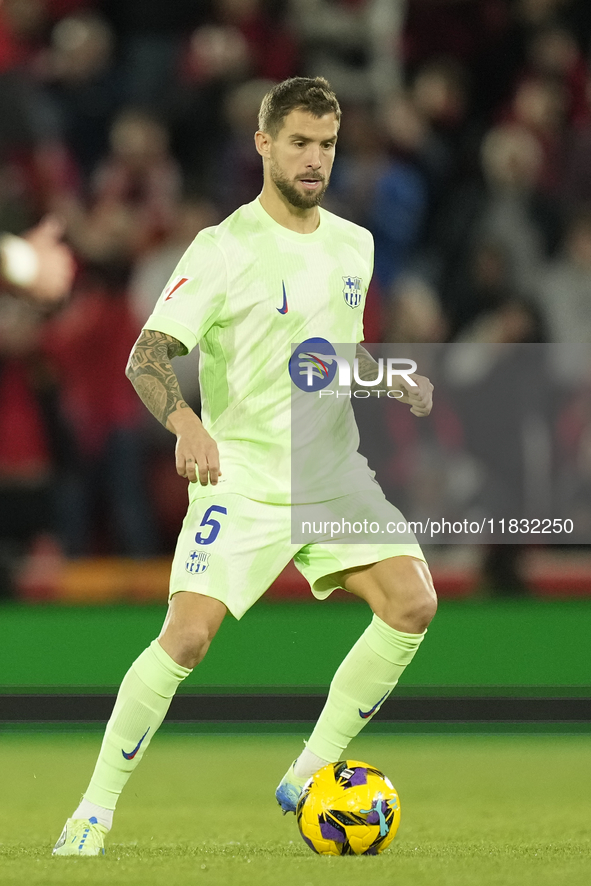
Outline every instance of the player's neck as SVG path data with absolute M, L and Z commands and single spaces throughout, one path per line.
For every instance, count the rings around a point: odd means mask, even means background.
M 272 188 L 265 183 L 259 198 L 261 205 L 274 221 L 286 228 L 295 232 L 305 234 L 314 232 L 320 224 L 320 214 L 317 206 L 306 209 L 299 209 L 291 205 L 276 189 Z

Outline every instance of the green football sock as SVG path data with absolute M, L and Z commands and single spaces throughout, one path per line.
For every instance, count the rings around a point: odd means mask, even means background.
M 318 757 L 331 762 L 341 759 L 343 751 L 375 713 L 396 685 L 400 676 L 415 654 L 425 634 L 409 634 L 394 630 L 374 614 L 371 623 L 340 665 L 332 681 L 326 703 L 307 744 L 307 749 Z
M 96 766 L 88 789 L 84 795 L 85 799 L 106 809 L 114 810 L 120 794 L 128 779 L 142 757 L 151 739 L 163 721 L 178 686 L 192 671 L 177 664 L 162 648 L 155 639 L 151 644 L 135 661 L 123 679 L 111 717 L 108 723 Z

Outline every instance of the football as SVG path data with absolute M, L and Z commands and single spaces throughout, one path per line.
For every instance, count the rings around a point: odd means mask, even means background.
M 400 822 L 400 803 L 398 795 L 390 780 L 379 770 L 367 763 L 351 760 L 346 760 L 329 764 L 318 771 L 305 785 L 297 805 L 296 816 L 301 835 L 308 846 L 315 852 L 322 855 L 375 855 L 383 851 L 393 840 Z

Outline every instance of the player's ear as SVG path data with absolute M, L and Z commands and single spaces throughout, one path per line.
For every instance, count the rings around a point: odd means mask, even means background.
M 264 158 L 268 158 L 270 154 L 271 142 L 270 136 L 266 133 L 259 130 L 255 134 L 255 144 L 257 152 Z

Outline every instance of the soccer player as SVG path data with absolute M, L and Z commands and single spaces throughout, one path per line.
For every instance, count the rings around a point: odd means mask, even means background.
M 341 114 L 337 99 L 324 78 L 293 78 L 273 87 L 262 102 L 255 142 L 263 163 L 264 182 L 261 195 L 216 226 L 201 231 L 180 262 L 133 349 L 126 372 L 146 406 L 176 437 L 176 471 L 190 481 L 190 502 L 172 564 L 169 609 L 160 635 L 134 662 L 122 682 L 90 784 L 53 850 L 56 855 L 99 855 L 121 792 L 164 718 L 176 689 L 203 657 L 228 611 L 239 619 L 264 592 L 292 557 L 319 599 L 341 587 L 367 601 L 373 613 L 371 623 L 340 666 L 332 682 L 327 702 L 304 750 L 283 777 L 275 795 L 284 812 L 293 811 L 305 781 L 324 764 L 340 759 L 349 742 L 378 710 L 417 651 L 437 604 L 428 568 L 414 536 L 402 544 L 291 543 L 290 406 L 292 383 L 288 369 L 293 343 L 320 336 L 331 342 L 350 343 L 372 372 L 376 362 L 358 344 L 362 336 L 362 305 L 372 272 L 373 247 L 370 232 L 319 208 L 330 179 Z M 202 421 L 183 400 L 170 359 L 190 351 L 199 342 Z M 386 501 L 364 459 L 357 452 L 349 478 L 352 494 L 374 502 L 376 511 L 398 521 L 401 513 Z M 403 401 L 417 417 L 430 413 L 433 389 L 428 379 L 414 375 L 415 386 L 402 384 Z M 345 297 L 346 280 L 359 281 L 355 298 Z

